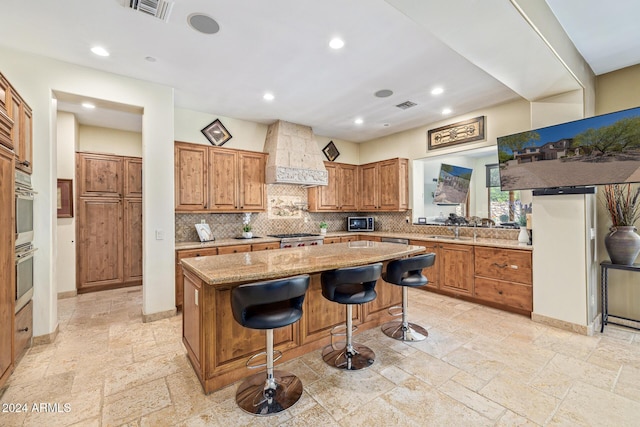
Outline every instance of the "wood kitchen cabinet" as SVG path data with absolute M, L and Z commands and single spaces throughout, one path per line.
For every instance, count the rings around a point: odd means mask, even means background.
M 246 151 L 209 147 L 209 156 L 208 172 L 209 184 L 209 204 L 206 210 L 216 212 L 232 212 L 236 211 L 255 212 L 266 210 L 266 193 L 265 174 L 266 154 Z
M 443 243 L 438 246 L 440 258 L 438 283 L 439 281 L 439 289 L 448 291 L 458 295 L 473 296 L 474 272 L 474 246 L 468 245 Z
M 76 164 L 77 199 L 78 213 L 76 223 L 77 247 L 76 255 L 77 263 L 76 285 L 78 292 L 87 292 L 126 286 L 141 285 L 143 272 L 143 253 L 142 240 L 143 222 L 142 199 L 142 158 L 90 153 L 76 153 Z
M 32 110 L 20 96 L 12 86 L 10 90 L 9 112 L 13 122 L 11 137 L 16 158 L 15 167 L 27 173 L 32 174 L 32 161 L 33 157 L 32 146 L 32 127 Z
M 15 265 L 14 242 L 15 234 L 14 227 L 15 207 L 14 192 L 14 153 L 0 145 L 0 390 L 11 373 L 13 365 L 13 356 L 12 352 L 14 337 L 15 275 Z
M 265 167 L 267 154 L 263 153 L 214 147 L 208 147 L 203 145 L 180 142 L 176 142 L 174 150 L 175 178 L 175 212 L 261 212 L 266 210 L 266 198 Z
M 354 165 L 331 162 L 324 162 L 328 175 L 328 186 L 317 186 L 308 189 L 308 197 L 309 211 L 314 212 L 329 212 L 356 211 L 358 208 L 358 178 L 359 180 L 358 166 Z
M 530 314 L 532 310 L 532 255 L 530 251 L 504 249 L 500 248 L 475 247 L 475 277 L 474 296 L 481 300 L 494 304 Z
M 8 82 L 1 73 L 0 75 L 0 145 L 3 145 L 9 149 L 13 150 L 14 146 L 11 136 L 12 138 L 13 119 L 11 117 L 9 109 L 10 107 L 10 86 Z
M 193 362 L 196 373 L 200 373 L 202 361 L 201 345 L 204 341 L 203 332 L 200 326 L 202 323 L 202 313 L 200 309 L 202 305 L 203 293 L 203 286 L 205 286 L 201 280 L 189 272 L 184 272 L 184 301 L 183 320 L 182 324 L 183 328 L 183 342 L 189 353 L 192 355 L 191 360 Z M 180 304 L 182 307 L 182 298 Z
M 374 163 L 365 164 L 359 167 L 360 174 L 359 183 L 359 193 L 360 201 L 358 210 L 363 211 L 404 211 L 408 209 L 408 159 L 396 158 Z
M 181 263 L 180 264 L 181 259 L 186 258 L 206 256 L 217 255 L 218 251 L 216 247 L 205 248 L 182 250 L 176 251 L 175 285 L 175 303 L 176 307 L 182 307 L 183 303 L 184 289 L 184 274 Z
M 218 247 L 218 255 L 237 253 L 251 252 L 252 250 L 252 245 L 248 244 L 244 244 L 246 245 L 242 245 L 222 246 Z
M 280 242 L 269 242 L 267 243 L 252 244 L 251 247 L 251 251 L 257 251 L 268 250 L 279 249 L 280 247 Z
M 207 206 L 208 197 L 207 190 L 208 182 L 207 175 L 209 158 L 208 153 L 208 147 L 203 145 L 191 144 L 176 142 L 174 148 L 175 201 L 175 210 L 183 212 L 194 211 L 204 211 Z
M 428 283 L 420 288 L 429 289 L 439 289 L 439 265 L 441 261 L 439 242 L 416 240 L 410 240 L 410 245 L 422 246 L 426 247 L 424 253 L 435 253 L 436 255 L 435 262 L 433 266 L 426 268 L 422 270 L 423 275 L 428 279 Z

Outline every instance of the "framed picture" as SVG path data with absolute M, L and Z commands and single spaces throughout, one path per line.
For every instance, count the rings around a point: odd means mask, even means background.
M 73 186 L 72 179 L 57 179 L 57 218 L 73 218 Z
M 481 140 L 485 138 L 484 134 L 485 130 L 485 115 L 468 120 L 459 122 L 449 125 L 434 129 L 428 131 L 428 150 Z
M 329 161 L 334 161 L 340 154 L 333 141 L 330 141 L 322 150 L 324 154 Z
M 211 123 L 201 130 L 201 131 L 209 141 L 212 145 L 216 145 L 221 146 L 233 137 L 226 128 L 222 124 L 218 118 Z

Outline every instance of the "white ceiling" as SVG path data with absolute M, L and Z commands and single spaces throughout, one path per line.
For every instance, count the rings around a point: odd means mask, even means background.
M 0 43 L 7 47 L 174 87 L 176 107 L 268 124 L 278 119 L 311 126 L 316 134 L 358 142 L 443 120 L 442 109 L 449 106 L 453 117 L 521 97 L 531 99 L 578 88 L 574 80 L 509 0 L 468 1 L 368 0 L 242 0 L 177 0 L 167 23 L 122 6 L 127 0 L 33 0 L 27 1 L 3 0 Z M 597 74 L 640 63 L 640 26 L 632 20 L 640 15 L 639 0 L 547 0 L 561 24 Z M 69 96 L 59 102 L 59 109 L 76 113 L 83 124 L 122 128 L 123 116 L 109 120 L 107 114 L 99 114 L 102 107 L 87 113 L 76 107 L 81 98 Z M 195 12 L 208 14 L 219 22 L 220 32 L 211 36 L 198 33 L 187 25 L 187 16 Z M 88 51 L 93 45 L 102 45 L 112 53 L 108 58 L 97 57 Z M 341 36 L 347 45 L 337 52 L 328 47 L 328 41 L 335 36 Z M 372 94 L 383 88 L 395 92 L 389 98 L 377 98 Z M 419 105 L 403 111 L 394 105 L 411 100 Z M 445 93 L 436 97 L 429 93 L 436 86 L 443 86 Z M 261 98 L 267 90 L 276 96 L 270 103 Z M 365 120 L 361 126 L 353 123 L 358 116 Z M 144 59 L 152 55 L 156 62 Z

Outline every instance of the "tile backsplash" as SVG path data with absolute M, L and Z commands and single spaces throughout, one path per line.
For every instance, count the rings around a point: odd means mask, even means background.
M 291 217 L 275 217 L 267 212 L 252 213 L 250 222 L 254 236 L 265 236 L 269 234 L 302 233 L 319 233 L 319 223 L 324 220 L 328 225 L 328 232 L 346 231 L 347 216 L 373 216 L 375 220 L 375 230 L 380 231 L 425 234 L 450 234 L 446 227 L 417 225 L 407 223 L 406 218 L 411 218 L 411 211 L 401 212 L 377 212 L 373 213 L 361 212 L 319 213 L 308 212 L 306 208 L 307 204 L 307 189 L 300 186 L 292 185 L 272 184 L 267 186 L 267 199 L 269 208 L 283 199 L 287 201 L 295 201 L 295 206 L 300 207 L 300 211 L 293 213 Z M 244 214 L 240 213 L 223 214 L 215 213 L 175 213 L 175 239 L 176 243 L 199 241 L 195 225 L 203 220 L 209 225 L 215 238 L 233 238 L 241 235 Z M 518 230 L 490 229 L 477 229 L 479 237 L 510 239 L 517 239 Z M 473 235 L 473 229 L 464 227 L 460 231 L 460 235 Z

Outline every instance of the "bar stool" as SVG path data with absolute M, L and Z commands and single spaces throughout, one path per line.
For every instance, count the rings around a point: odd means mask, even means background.
M 234 318 L 240 325 L 252 329 L 266 330 L 266 351 L 252 356 L 247 362 L 248 368 L 256 368 L 266 366 L 266 374 L 262 372 L 246 378 L 239 386 L 236 395 L 236 403 L 246 412 L 257 415 L 272 415 L 287 409 L 298 401 L 302 393 L 302 383 L 296 376 L 286 371 L 274 370 L 274 362 L 282 356 L 281 351 L 274 360 L 273 329 L 283 327 L 296 322 L 301 318 L 303 301 L 309 285 L 309 275 L 302 275 L 288 278 L 245 284 L 233 288 L 231 295 L 232 310 Z M 253 359 L 266 353 L 266 364 L 250 366 Z
M 391 314 L 403 316 L 401 321 L 393 321 L 383 324 L 381 328 L 384 334 L 392 338 L 404 341 L 422 341 L 428 336 L 428 332 L 422 327 L 413 323 L 408 323 L 408 288 L 421 286 L 427 284 L 428 280 L 422 273 L 422 269 L 434 265 L 435 259 L 435 253 L 430 253 L 393 261 L 388 264 L 386 271 L 383 275 L 383 280 L 394 285 L 402 286 L 402 311 L 398 314 L 393 314 L 392 309 L 396 309 L 399 307 L 393 307 L 389 310 Z
M 362 304 L 376 299 L 375 283 L 381 275 L 382 263 L 377 263 L 372 265 L 337 269 L 322 273 L 321 277 L 322 293 L 325 298 L 331 301 L 346 305 L 346 326 L 340 325 L 331 331 L 331 344 L 323 349 L 322 355 L 324 362 L 338 369 L 351 370 L 357 370 L 368 367 L 375 361 L 374 351 L 363 345 L 352 343 L 352 335 L 354 331 L 352 321 L 352 305 L 357 304 Z M 334 335 L 346 335 L 345 347 L 335 348 L 333 340 Z M 335 331 L 339 328 L 346 328 L 345 334 L 339 334 Z

